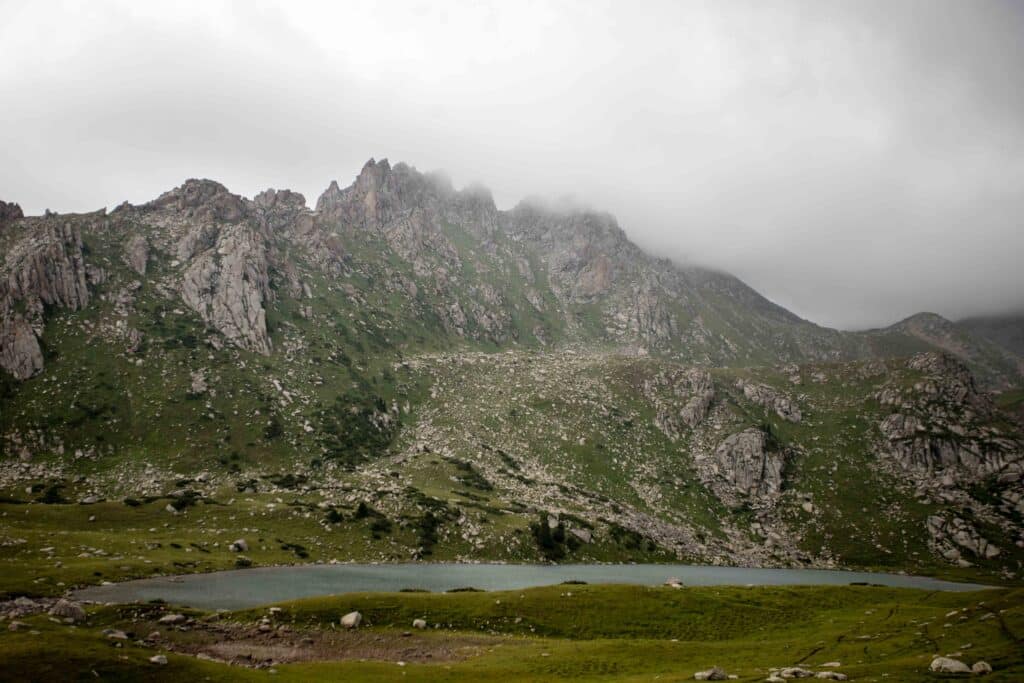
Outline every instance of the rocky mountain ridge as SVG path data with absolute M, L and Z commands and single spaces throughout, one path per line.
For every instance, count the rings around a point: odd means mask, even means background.
M 3 205 L 7 231 L 3 272 L 9 284 L 21 277 L 21 284 L 0 290 L 3 335 L 0 339 L 0 366 L 22 380 L 41 370 L 42 360 L 15 308 L 32 308 L 37 336 L 42 332 L 38 302 L 78 309 L 89 299 L 84 285 L 70 297 L 53 299 L 54 289 L 67 286 L 49 279 L 72 276 L 83 283 L 86 259 L 78 245 L 64 246 L 62 254 L 52 253 L 53 235 L 62 231 L 103 231 L 120 241 L 125 260 L 142 279 L 149 259 L 161 260 L 171 271 L 164 285 L 228 342 L 260 354 L 270 354 L 273 345 L 266 324 L 267 306 L 281 295 L 300 301 L 311 293 L 297 273 L 308 267 L 328 278 L 351 272 L 369 237 L 403 262 L 401 269 L 380 261 L 380 252 L 367 259 L 381 268 L 386 290 L 404 299 L 401 305 L 407 315 L 429 314 L 444 335 L 477 343 L 532 345 L 574 341 L 633 346 L 654 353 L 710 365 L 737 365 L 893 355 L 894 335 L 903 349 L 942 348 L 981 368 L 983 378 L 1006 385 L 1020 380 L 1019 369 L 975 350 L 987 344 L 961 332 L 954 341 L 941 318 L 911 319 L 886 330 L 860 334 L 842 333 L 815 326 L 774 305 L 731 276 L 696 268 L 682 268 L 647 255 L 632 243 L 610 215 L 585 210 L 561 211 L 527 203 L 499 212 L 487 190 L 475 186 L 457 192 L 441 174 L 423 174 L 406 165 L 370 160 L 349 188 L 332 182 L 310 211 L 301 195 L 287 190 L 268 190 L 249 201 L 211 180 L 192 180 L 140 207 L 123 204 L 110 213 L 23 218 L 17 205 Z M 39 261 L 33 280 L 24 274 L 25 259 Z

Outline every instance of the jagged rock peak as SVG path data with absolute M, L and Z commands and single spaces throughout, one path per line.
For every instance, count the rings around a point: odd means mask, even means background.
M 365 192 L 374 189 L 379 189 L 392 170 L 389 161 L 385 158 L 378 162 L 371 158 L 364 165 L 356 179 L 355 184 L 358 189 Z M 410 168 L 407 165 L 401 164 L 406 169 Z
M 392 166 L 387 159 L 380 160 L 370 159 L 363 167 L 351 186 L 342 189 L 334 180 L 317 201 L 316 210 L 324 217 L 338 221 L 347 227 L 381 229 L 399 219 L 403 219 L 418 211 L 437 216 L 444 215 L 453 222 L 460 223 L 472 216 L 473 220 L 492 227 L 496 222 L 497 210 L 489 191 L 476 185 L 461 191 L 455 190 L 450 179 L 445 173 L 436 171 L 424 173 L 409 165 L 401 162 Z
M 215 181 L 207 179 L 189 179 L 182 185 L 164 194 L 144 206 L 149 209 L 169 209 L 177 211 L 188 217 L 210 220 L 214 219 L 230 222 L 237 222 L 248 214 L 247 200 L 240 196 L 229 192 L 225 186 Z
M 10 203 L 0 200 L 0 226 L 22 219 L 24 216 L 22 209 L 17 203 Z
M 270 188 L 256 195 L 253 199 L 254 204 L 258 207 L 265 210 L 278 208 L 290 210 L 300 210 L 306 208 L 306 201 L 304 196 L 300 193 L 285 189 L 279 190 Z M 336 188 L 336 182 L 332 185 Z

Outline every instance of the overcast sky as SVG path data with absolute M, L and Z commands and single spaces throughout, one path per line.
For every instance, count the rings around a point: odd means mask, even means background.
M 303 191 L 310 205 L 333 178 L 346 185 L 369 157 L 406 161 L 423 170 L 446 169 L 458 185 L 478 180 L 491 188 L 500 207 L 508 208 L 525 195 L 570 196 L 615 214 L 628 234 L 652 252 L 733 272 L 776 302 L 818 323 L 845 328 L 885 325 L 923 309 L 955 317 L 1024 307 L 1024 3 L 977 0 L 748 2 L 732 1 L 402 2 L 60 2 L 0 0 L 0 199 L 19 202 L 27 212 L 88 210 L 150 199 L 190 177 L 210 177 L 247 196 L 271 186 Z

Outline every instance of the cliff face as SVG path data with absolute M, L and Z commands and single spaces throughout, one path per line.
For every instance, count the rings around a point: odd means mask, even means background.
M 43 358 L 39 343 L 45 321 L 45 310 L 47 306 L 75 310 L 84 309 L 89 303 L 88 279 L 79 227 L 70 222 L 51 219 L 15 243 L 6 255 L 0 280 L 0 366 L 18 379 L 26 379 L 43 368 Z M 102 272 L 93 272 L 93 279 L 102 279 Z

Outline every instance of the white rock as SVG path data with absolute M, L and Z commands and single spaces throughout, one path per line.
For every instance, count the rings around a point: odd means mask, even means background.
M 986 661 L 980 660 L 972 664 L 971 671 L 976 674 L 981 675 L 987 674 L 992 672 L 992 668 Z
M 932 660 L 929 669 L 934 672 L 947 673 L 971 673 L 971 668 L 961 661 L 946 657 L 937 657 Z
M 158 623 L 163 624 L 168 624 L 172 625 L 184 623 L 187 619 L 186 615 L 178 614 L 169 614 L 162 617 L 158 620 Z

